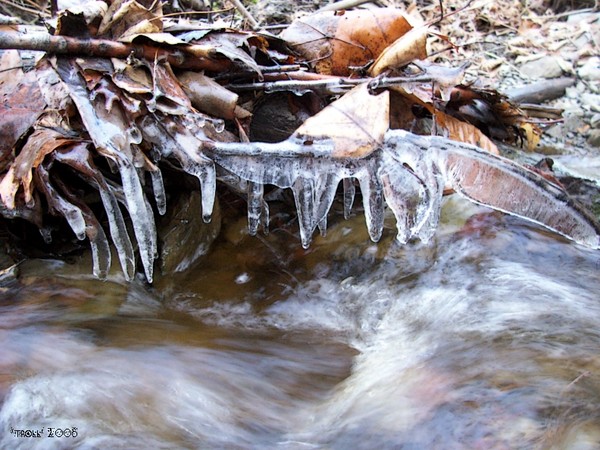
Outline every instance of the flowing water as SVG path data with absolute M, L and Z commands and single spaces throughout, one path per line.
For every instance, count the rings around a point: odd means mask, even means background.
M 243 236 L 243 224 L 224 225 L 223 237 L 203 263 L 181 275 L 158 278 L 151 288 L 139 280 L 127 285 L 116 271 L 105 283 L 90 277 L 90 262 L 73 265 L 52 261 L 31 260 L 21 264 L 19 280 L 5 286 L 0 297 L 0 447 L 8 449 L 62 448 L 99 449 L 111 448 L 426 449 L 600 448 L 600 252 L 586 249 L 511 217 L 450 198 L 444 206 L 441 226 L 431 244 L 395 245 L 392 219 L 379 245 L 370 242 L 361 217 L 332 224 L 326 238 L 317 237 L 308 251 L 284 231 L 275 230 L 267 237 Z

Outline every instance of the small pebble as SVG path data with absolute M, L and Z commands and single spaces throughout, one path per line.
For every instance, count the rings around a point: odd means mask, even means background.
M 592 129 L 588 134 L 587 139 L 587 143 L 592 146 L 599 147 L 600 147 L 600 129 Z
M 546 56 L 523 64 L 519 70 L 524 74 L 532 78 L 544 78 L 548 79 L 560 77 L 563 73 L 560 63 L 557 58 L 550 56 Z
M 582 79 L 590 81 L 596 81 L 600 80 L 600 57 L 596 56 L 588 59 L 577 71 L 577 73 Z

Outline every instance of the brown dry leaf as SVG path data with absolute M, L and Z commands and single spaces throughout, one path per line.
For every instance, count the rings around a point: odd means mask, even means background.
M 38 63 L 35 71 L 39 87 L 48 109 L 53 110 L 57 113 L 60 111 L 62 113 L 66 111 L 71 103 L 67 88 L 51 66 L 48 58 L 44 57 Z
M 162 22 L 159 17 L 162 15 L 162 8 L 160 2 L 150 2 L 142 0 L 139 2 L 135 0 L 116 0 L 108 9 L 98 29 L 98 35 L 110 35 L 113 39 L 118 39 L 122 36 L 143 33 L 150 33 L 157 32 L 162 30 Z M 152 11 L 147 8 L 153 7 Z
M 475 88 L 470 86 L 458 85 L 452 90 L 450 99 L 445 108 L 445 112 L 461 120 L 472 124 L 491 138 L 509 143 L 522 143 L 526 141 L 528 150 L 533 150 L 539 142 L 541 131 L 536 125 L 532 123 L 524 111 L 508 101 L 506 97 L 495 90 Z
M 144 96 L 151 96 L 153 89 L 153 85 L 151 75 L 148 69 L 144 66 L 134 66 L 116 58 L 113 61 L 114 71 L 112 74 L 112 79 L 116 86 L 129 93 Z
M 35 71 L 24 73 L 21 68 L 23 64 L 17 50 L 8 50 L 3 53 L 0 59 L 0 65 L 4 70 L 0 72 L 0 114 L 2 118 L 2 125 L 0 133 L 0 168 L 4 168 L 6 164 L 10 160 L 9 156 L 16 142 L 35 122 L 45 107 L 45 102 L 37 82 Z
M 236 108 L 238 99 L 238 95 L 230 91 L 202 73 L 188 71 L 179 74 L 178 78 L 184 91 L 190 99 L 193 106 L 200 111 L 220 118 L 229 119 L 236 117 Z
M 499 154 L 497 146 L 482 132 L 477 128 L 469 123 L 463 122 L 432 107 L 430 110 L 434 116 L 438 134 L 453 140 L 470 144 L 477 146 L 493 154 Z
M 428 31 L 426 27 L 420 27 L 412 29 L 400 37 L 382 52 L 370 69 L 370 76 L 376 76 L 386 71 L 391 70 L 398 69 L 415 60 L 421 60 L 427 57 L 426 44 L 426 40 Z
M 145 103 L 150 112 L 158 110 L 168 114 L 179 115 L 185 114 L 189 112 L 191 108 L 191 103 L 174 74 L 169 64 L 165 62 L 163 63 L 156 61 L 152 64 L 146 63 L 147 67 L 151 70 L 153 82 L 153 98 Z
M 478 146 L 493 154 L 498 154 L 499 152 L 496 145 L 480 130 L 469 123 L 460 120 L 439 110 L 431 103 L 424 101 L 418 96 L 413 93 L 409 94 L 399 87 L 392 87 L 394 95 L 400 94 L 394 100 L 395 105 L 392 109 L 393 113 L 390 118 L 392 128 L 401 128 L 413 132 L 414 122 L 415 117 L 412 111 L 412 107 L 416 106 L 427 112 L 434 117 L 435 133 L 456 141 L 467 143 Z M 400 105 L 404 105 L 403 109 Z
M 600 226 L 594 216 L 571 198 L 561 187 L 547 181 L 536 173 L 529 170 L 512 161 L 475 150 L 469 150 L 458 148 L 447 148 L 442 158 L 447 180 L 454 190 L 472 201 L 510 214 L 514 214 L 545 226 L 592 248 L 598 248 L 600 241 Z
M 306 142 L 311 142 L 330 138 L 334 144 L 333 157 L 341 157 L 362 158 L 372 153 L 383 140 L 385 132 L 389 129 L 389 91 L 383 91 L 377 95 L 370 94 L 366 83 L 356 87 L 315 115 L 306 120 L 291 137 Z
M 257 62 L 251 55 L 261 52 L 265 52 L 268 47 L 268 43 L 265 37 L 255 34 L 238 31 L 226 30 L 227 31 L 213 32 L 193 31 L 177 36 L 182 40 L 192 44 L 185 48 L 186 53 L 192 54 L 198 57 L 209 57 L 215 54 L 223 55 L 227 59 L 255 72 L 261 74 L 260 68 Z
M 403 35 L 409 32 L 412 28 L 403 12 L 394 8 L 381 8 L 370 10 L 354 10 L 341 13 L 327 12 L 316 13 L 293 22 L 288 28 L 281 33 L 280 37 L 288 42 L 294 50 L 298 52 L 306 59 L 313 62 L 318 73 L 344 76 L 352 74 L 352 68 L 362 67 L 378 58 L 382 51 Z
M 45 156 L 62 147 L 80 142 L 78 139 L 67 138 L 63 134 L 51 129 L 44 128 L 35 130 L 11 165 L 8 171 L 0 183 L 0 197 L 7 208 L 12 209 L 15 207 L 15 197 L 20 185 L 23 185 L 25 203 L 29 205 L 32 201 L 32 191 L 31 187 L 32 175 L 32 171 L 44 160 Z

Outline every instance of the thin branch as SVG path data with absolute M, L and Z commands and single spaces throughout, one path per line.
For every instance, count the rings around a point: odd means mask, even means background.
M 328 4 L 319 9 L 318 12 L 329 11 L 347 10 L 366 3 L 371 3 L 373 0 L 341 0 L 341 1 Z
M 76 55 L 118 58 L 127 58 L 132 55 L 138 58 L 144 58 L 151 61 L 156 59 L 168 61 L 173 67 L 220 72 L 227 69 L 231 64 L 230 60 L 213 58 L 210 49 L 192 45 L 179 47 L 174 50 L 148 45 L 141 45 L 129 44 L 103 39 L 81 39 L 65 36 L 54 36 L 44 33 L 21 34 L 14 32 L 0 32 L 0 49 L 12 49 L 42 51 L 54 54 L 77 56 Z
M 269 93 L 285 91 L 301 94 L 309 92 L 314 92 L 325 95 L 336 95 L 344 93 L 356 86 L 365 83 L 369 83 L 369 89 L 373 91 L 377 90 L 410 83 L 421 82 L 434 82 L 436 78 L 428 75 L 418 75 L 411 77 L 384 77 L 352 79 L 348 78 L 327 76 L 322 79 L 291 79 L 239 84 L 231 84 L 224 86 L 228 89 L 235 92 L 256 91 L 263 91 Z M 292 78 L 298 75 L 301 77 L 303 72 L 297 73 L 286 73 L 285 76 Z M 265 79 L 269 78 L 265 73 Z
M 46 17 L 50 17 L 50 15 L 44 11 L 38 9 L 38 10 L 17 4 L 7 0 L 0 0 L 0 3 L 2 3 L 13 8 L 18 9 L 33 15 Z
M 257 29 L 261 27 L 260 26 L 258 22 L 249 12 L 245 7 L 240 0 L 230 0 L 237 10 L 241 13 L 244 18 L 248 20 L 253 29 Z

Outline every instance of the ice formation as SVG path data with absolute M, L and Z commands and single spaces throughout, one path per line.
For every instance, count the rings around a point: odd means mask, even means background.
M 292 138 L 281 144 L 251 143 L 210 143 L 204 147 L 204 152 L 219 165 L 243 179 L 252 182 L 248 208 L 250 232 L 255 234 L 260 212 L 259 204 L 262 197 L 261 185 L 269 184 L 292 189 L 298 213 L 302 246 L 309 247 L 315 228 L 325 229 L 327 216 L 340 182 L 343 181 L 345 214 L 350 210 L 354 197 L 354 179 L 358 180 L 362 193 L 366 221 L 370 237 L 374 242 L 380 238 L 383 227 L 384 201 L 393 212 L 397 222 L 397 241 L 404 243 L 415 237 L 426 242 L 433 236 L 438 223 L 444 186 L 449 185 L 459 194 L 474 202 L 535 222 L 579 243 L 594 248 L 600 248 L 600 226 L 594 217 L 575 202 L 560 188 L 537 174 L 507 159 L 491 154 L 473 146 L 434 136 L 418 136 L 403 130 L 389 130 L 379 148 L 369 156 L 362 158 L 331 158 L 327 140 L 307 145 Z
M 109 231 L 125 277 L 131 280 L 135 274 L 136 253 L 132 241 L 134 237 L 146 277 L 151 283 L 158 244 L 153 210 L 148 197 L 152 198 L 158 214 L 164 214 L 168 206 L 160 166 L 160 160 L 170 160 L 200 182 L 203 221 L 210 221 L 216 194 L 217 166 L 228 173 L 221 180 L 247 194 L 249 234 L 255 235 L 260 228 L 268 232 L 269 208 L 264 195 L 265 184 L 291 189 L 295 199 L 302 246 L 308 247 L 317 228 L 323 236 L 327 228 L 327 216 L 341 183 L 343 190 L 344 217 L 348 217 L 354 202 L 357 184 L 361 190 L 366 224 L 371 240 L 378 241 L 382 235 L 385 204 L 391 209 L 397 221 L 397 240 L 402 244 L 415 237 L 427 243 L 434 234 L 438 223 L 444 187 L 450 187 L 469 200 L 538 223 L 579 243 L 594 248 L 600 248 L 600 226 L 594 217 L 571 199 L 561 188 L 522 166 L 473 146 L 441 137 L 416 135 L 402 130 L 387 130 L 387 94 L 371 95 L 365 86 L 356 88 L 307 121 L 288 139 L 279 143 L 241 142 L 220 142 L 215 136 L 222 132 L 223 122 L 195 111 L 181 99 L 181 93 L 155 88 L 147 92 L 154 96 L 148 109 L 101 77 L 91 82 L 82 76 L 83 67 L 93 68 L 96 62 L 59 59 L 53 65 L 76 109 L 91 140 L 73 140 L 63 148 L 57 147 L 35 172 L 36 187 L 45 197 L 52 212 L 64 217 L 78 239 L 90 240 L 95 276 L 106 277 L 111 264 L 111 252 L 106 234 L 90 209 L 60 179 L 51 179 L 49 172 L 55 162 L 68 166 L 83 180 L 97 190 L 107 218 Z M 6 217 L 23 217 L 37 224 L 44 233 L 33 199 L 24 207 L 12 207 L 2 199 L 0 213 Z M 100 155 L 114 173 L 106 177 L 93 161 Z M 130 214 L 133 236 L 129 236 L 121 206 Z M 12 200 L 19 184 L 9 185 L 7 199 Z M 358 100 L 351 92 L 363 95 Z

